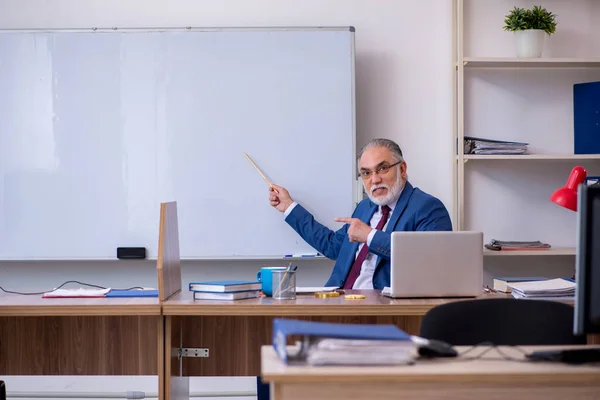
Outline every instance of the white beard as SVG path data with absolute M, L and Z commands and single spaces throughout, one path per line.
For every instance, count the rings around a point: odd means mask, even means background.
M 371 191 L 367 193 L 371 201 L 379 206 L 392 204 L 393 202 L 397 201 L 403 187 L 403 183 L 401 175 L 399 174 L 396 183 L 392 187 L 383 184 L 375 185 L 371 186 Z M 388 190 L 386 195 L 384 196 L 375 197 L 373 194 L 374 190 L 379 188 L 385 188 Z M 365 183 L 363 181 L 363 188 L 364 186 L 366 191 Z

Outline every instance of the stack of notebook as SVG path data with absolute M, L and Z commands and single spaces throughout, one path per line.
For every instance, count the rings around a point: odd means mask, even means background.
M 520 299 L 534 299 L 569 300 L 574 300 L 576 284 L 572 279 L 560 278 L 537 281 L 507 283 L 507 286 L 511 288 L 513 297 Z
M 235 280 L 222 280 L 224 281 L 193 282 L 189 284 L 189 290 L 193 292 L 194 300 L 238 300 L 252 298 L 256 298 L 260 296 L 260 292 L 262 285 L 260 282 Z

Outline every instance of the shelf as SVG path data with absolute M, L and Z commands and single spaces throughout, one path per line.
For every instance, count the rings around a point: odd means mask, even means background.
M 545 249 L 535 250 L 523 250 L 501 251 L 496 251 L 484 249 L 484 256 L 572 256 L 576 255 L 576 248 L 556 248 Z
M 564 68 L 600 67 L 600 57 L 590 58 L 491 58 L 469 57 L 463 57 L 463 63 L 466 68 L 473 68 L 477 67 L 486 68 Z
M 468 154 L 463 156 L 463 160 L 600 160 L 600 154 L 560 154 L 537 154 L 515 155 L 486 155 Z

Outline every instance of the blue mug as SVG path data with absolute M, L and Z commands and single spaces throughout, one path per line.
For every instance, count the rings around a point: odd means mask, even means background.
M 285 267 L 262 267 L 257 273 L 256 277 L 257 281 L 262 283 L 262 293 L 267 296 L 272 296 L 272 270 L 285 270 Z

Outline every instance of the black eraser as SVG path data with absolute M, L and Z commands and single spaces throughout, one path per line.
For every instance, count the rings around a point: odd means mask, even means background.
M 142 247 L 117 247 L 117 259 L 146 259 L 146 248 Z

